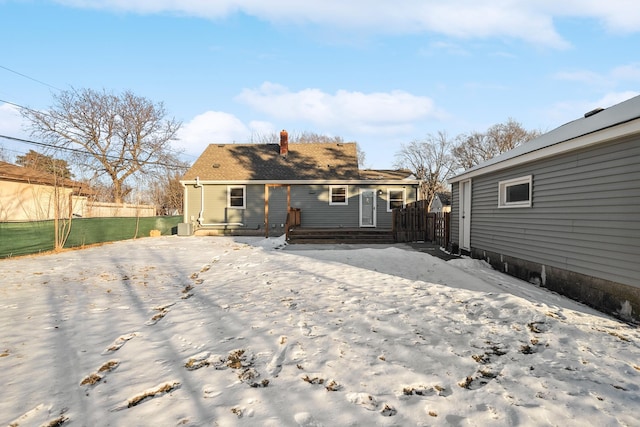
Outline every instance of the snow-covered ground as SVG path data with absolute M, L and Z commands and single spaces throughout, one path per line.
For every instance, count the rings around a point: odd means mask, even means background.
M 429 426 L 434 425 L 517 426 L 640 426 L 640 331 L 563 297 L 494 271 L 478 261 L 465 259 L 446 262 L 403 246 L 351 248 L 284 245 L 281 239 L 170 236 L 121 242 L 75 251 L 0 261 L 0 426 L 219 426 L 232 425 L 279 426 Z

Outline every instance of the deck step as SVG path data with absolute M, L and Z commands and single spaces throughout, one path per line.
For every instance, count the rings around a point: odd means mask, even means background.
M 314 229 L 298 228 L 293 230 L 289 234 L 289 243 L 296 244 L 307 244 L 311 243 L 324 244 L 335 244 L 339 243 L 358 244 L 388 244 L 395 243 L 392 230 L 368 229 Z

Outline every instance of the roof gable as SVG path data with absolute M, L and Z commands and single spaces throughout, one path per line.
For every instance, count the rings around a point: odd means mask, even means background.
M 289 143 L 287 156 L 280 155 L 280 146 L 276 144 L 210 144 L 183 177 L 183 180 L 193 180 L 198 179 L 210 181 L 247 181 L 258 180 L 287 181 L 321 179 L 330 180 L 346 180 L 359 178 L 356 143 Z

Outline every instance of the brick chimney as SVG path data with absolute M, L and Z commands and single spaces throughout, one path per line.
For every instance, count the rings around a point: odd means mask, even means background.
M 287 131 L 283 129 L 280 133 L 280 152 L 281 156 L 286 156 L 288 153 L 288 133 Z

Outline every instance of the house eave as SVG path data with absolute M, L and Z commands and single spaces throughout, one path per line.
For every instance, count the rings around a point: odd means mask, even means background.
M 198 183 L 202 185 L 247 185 L 251 184 L 264 185 L 349 185 L 418 185 L 420 181 L 411 179 L 401 180 L 364 180 L 360 179 L 356 180 L 342 180 L 338 179 L 332 180 L 206 180 L 201 179 L 197 180 L 179 180 L 183 186 L 188 185 L 195 185 Z
M 449 184 L 455 183 L 483 175 L 518 166 L 527 163 L 547 158 L 585 148 L 618 139 L 638 134 L 640 134 L 640 119 L 636 119 L 618 125 L 603 129 L 584 135 L 557 142 L 552 145 L 495 163 L 482 167 L 475 168 L 454 177 L 447 179 Z

